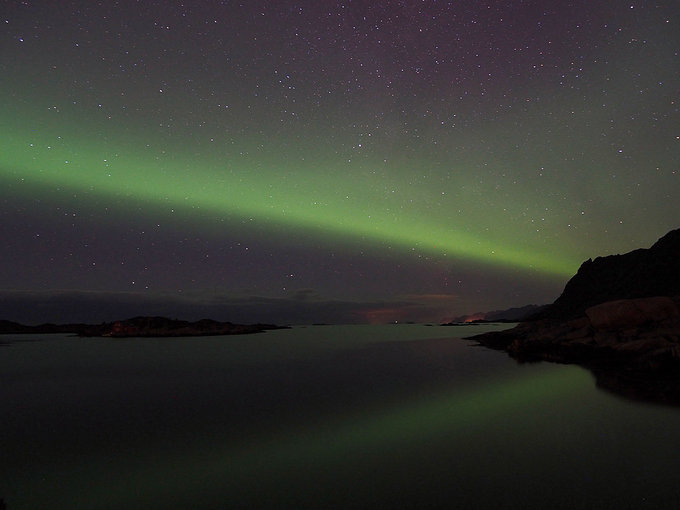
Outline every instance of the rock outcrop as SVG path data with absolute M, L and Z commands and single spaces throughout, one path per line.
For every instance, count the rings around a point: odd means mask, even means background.
M 680 314 L 678 306 L 670 297 L 658 297 L 644 298 L 625 300 L 609 301 L 586 309 L 585 313 L 593 327 L 597 330 L 624 330 L 640 327 L 652 323 L 657 323 L 671 319 L 676 319 Z
M 593 366 L 608 366 L 619 365 L 640 370 L 680 369 L 680 298 L 652 297 L 607 302 L 588 308 L 584 316 L 563 322 L 544 320 L 523 323 L 510 330 L 473 337 L 486 346 L 505 350 L 520 361 L 545 360 L 568 363 L 575 362 Z

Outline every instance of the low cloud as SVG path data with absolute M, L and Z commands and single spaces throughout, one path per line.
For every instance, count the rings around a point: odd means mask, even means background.
M 100 292 L 71 290 L 49 291 L 0 291 L 0 319 L 16 321 L 24 324 L 57 323 L 101 323 L 141 315 L 157 315 L 180 319 L 193 320 L 204 318 L 244 323 L 306 324 L 315 323 L 349 323 L 409 321 L 422 322 L 437 321 L 456 300 L 451 296 L 422 295 L 402 296 L 392 301 L 329 300 L 324 298 L 313 289 L 302 289 L 285 298 L 250 295 L 218 295 L 153 293 Z

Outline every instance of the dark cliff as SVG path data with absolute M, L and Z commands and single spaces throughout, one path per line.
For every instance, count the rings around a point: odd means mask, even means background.
M 671 296 L 680 295 L 680 229 L 675 229 L 661 238 L 648 249 L 638 249 L 625 254 L 599 257 L 594 260 L 588 260 L 582 264 L 576 275 L 569 280 L 559 298 L 551 306 L 532 316 L 528 320 L 547 319 L 566 320 L 583 316 L 587 308 L 608 301 L 656 296 Z

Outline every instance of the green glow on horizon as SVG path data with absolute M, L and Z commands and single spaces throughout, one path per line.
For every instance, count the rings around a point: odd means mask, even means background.
M 77 135 L 50 135 L 4 126 L 1 130 L 5 145 L 0 161 L 0 173 L 5 176 L 48 187 L 57 187 L 107 200 L 133 199 L 161 207 L 165 210 L 191 208 L 213 218 L 232 216 L 243 222 L 251 218 L 267 223 L 272 230 L 300 229 L 323 241 L 332 241 L 340 237 L 349 242 L 375 244 L 434 257 L 452 256 L 502 267 L 529 270 L 561 277 L 572 275 L 580 260 L 571 260 L 556 248 L 541 250 L 534 246 L 518 247 L 518 233 L 498 227 L 492 235 L 484 232 L 484 225 L 496 221 L 490 215 L 472 220 L 451 217 L 451 200 L 483 213 L 475 199 L 457 191 L 457 185 L 443 192 L 408 182 L 410 167 L 394 163 L 387 173 L 378 162 L 368 160 L 349 168 L 338 158 L 312 154 L 309 161 L 289 161 L 282 155 L 278 160 L 270 155 L 237 157 L 211 152 L 191 153 L 191 146 L 176 150 L 138 141 L 116 142 L 89 141 Z M 54 125 L 43 132 L 56 132 Z

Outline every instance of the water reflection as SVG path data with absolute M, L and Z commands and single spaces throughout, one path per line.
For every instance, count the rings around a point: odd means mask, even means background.
M 598 364 L 584 365 L 594 376 L 596 388 L 618 397 L 644 403 L 680 407 L 680 374 L 675 370 L 670 368 L 653 370 L 632 369 L 622 365 L 613 364 L 608 367 L 601 360 Z M 542 361 L 535 357 L 523 357 L 512 354 L 512 357 L 521 365 L 529 365 L 549 362 Z M 580 366 L 575 363 L 569 366 Z
M 12 344 L 0 358 L 0 405 L 5 412 L 0 427 L 0 493 L 11 510 L 54 507 L 98 509 L 121 508 L 500 508 L 661 508 L 678 501 L 674 475 L 680 470 L 679 410 L 660 406 L 640 406 L 596 390 L 591 373 L 580 367 L 543 363 L 520 366 L 503 353 L 473 346 L 469 342 L 449 337 L 451 328 L 356 328 L 326 327 L 272 332 L 245 338 L 158 339 L 125 341 L 68 338 Z
M 597 387 L 611 393 L 631 400 L 650 403 L 676 406 L 680 406 L 680 377 L 676 374 L 665 372 L 647 372 L 631 371 L 620 369 L 603 369 L 593 368 L 591 370 L 595 377 Z

